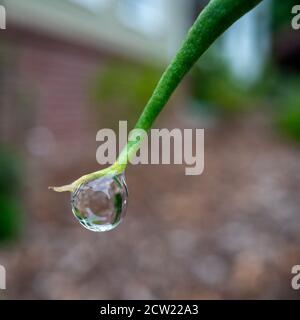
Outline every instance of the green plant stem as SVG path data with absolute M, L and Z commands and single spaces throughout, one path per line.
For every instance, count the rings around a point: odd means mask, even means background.
M 189 31 L 180 49 L 163 74 L 154 91 L 136 124 L 135 128 L 147 131 L 151 128 L 155 120 L 163 108 L 167 103 L 170 97 L 183 78 L 199 58 L 217 38 L 237 20 L 263 0 L 211 0 L 198 17 Z M 56 191 L 72 191 L 80 184 L 107 174 L 117 174 L 124 171 L 129 160 L 134 156 L 140 145 L 141 140 L 137 141 L 129 141 L 127 145 L 121 153 L 115 164 L 108 168 L 84 176 L 72 183 L 71 185 L 53 189 Z

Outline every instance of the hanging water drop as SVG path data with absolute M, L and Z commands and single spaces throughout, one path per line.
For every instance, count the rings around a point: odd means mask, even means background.
M 108 231 L 116 227 L 121 222 L 125 215 L 127 207 L 128 197 L 128 191 L 125 180 L 124 174 L 113 176 L 110 175 L 95 179 L 81 185 L 72 193 L 71 198 L 72 212 L 81 225 L 91 231 L 100 232 Z

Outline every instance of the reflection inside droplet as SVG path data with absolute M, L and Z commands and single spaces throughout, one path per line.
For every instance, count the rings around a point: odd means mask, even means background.
M 109 231 L 117 226 L 122 220 L 126 213 L 128 197 L 128 192 L 125 180 L 124 174 L 114 176 L 105 176 L 88 182 L 79 186 L 71 195 L 71 204 L 73 213 L 80 223 L 82 225 L 89 230 L 99 232 Z

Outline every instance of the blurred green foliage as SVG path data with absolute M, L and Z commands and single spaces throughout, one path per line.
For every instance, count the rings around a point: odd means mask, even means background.
M 211 51 L 204 56 L 200 64 L 193 68 L 190 78 L 190 92 L 193 100 L 198 102 L 192 106 L 200 111 L 202 115 L 217 117 L 232 116 L 255 107 L 271 106 L 271 114 L 275 120 L 275 129 L 285 136 L 300 142 L 300 79 L 299 75 L 285 74 L 272 63 L 266 66 L 263 76 L 256 83 L 248 84 L 234 78 L 225 63 Z M 145 105 L 160 77 L 162 70 L 153 67 L 127 62 L 112 62 L 107 64 L 97 72 L 90 85 L 90 96 L 93 104 L 96 108 L 96 114 L 101 125 L 116 129 L 118 124 L 117 120 L 127 120 L 130 128 L 134 125 L 137 115 L 141 112 Z
M 142 111 L 161 75 L 162 70 L 151 66 L 128 62 L 113 62 L 106 64 L 104 68 L 99 69 L 91 83 L 90 94 L 92 100 L 92 104 L 96 106 L 97 115 L 101 124 L 109 127 L 115 129 L 118 124 L 116 120 L 128 120 L 128 127 L 132 127 L 137 119 L 137 115 Z
M 273 65 L 269 65 L 266 69 L 266 71 L 262 79 L 254 87 L 256 93 L 257 103 L 259 107 L 268 108 L 268 114 L 272 117 L 275 130 L 283 136 L 299 143 L 300 143 L 300 75 L 296 72 L 289 72 L 283 71 L 279 68 Z
M 17 155 L 12 151 L 8 148 L 4 146 L 0 146 L 0 194 L 12 195 L 19 190 L 21 173 L 20 162 Z
M 192 70 L 191 81 L 191 93 L 194 100 L 201 102 L 201 108 L 209 108 L 210 112 L 222 115 L 228 115 L 245 110 L 251 106 L 255 97 L 253 88 L 233 78 L 229 70 L 224 62 L 210 54 L 205 57 L 205 59 Z
M 0 145 L 0 150 L 0 241 L 2 242 L 11 240 L 15 239 L 18 235 L 20 230 L 21 222 L 21 208 L 19 208 L 19 194 L 22 174 L 21 165 L 18 155 L 5 146 Z
M 19 207 L 18 202 L 16 198 L 11 198 L 6 195 L 0 195 L 0 211 L 1 209 L 0 218 L 0 241 L 2 242 L 15 239 L 19 235 L 20 231 L 21 224 L 20 215 L 21 208 Z
M 196 106 L 201 111 L 204 116 L 208 114 L 216 117 L 233 116 L 254 107 L 263 108 L 267 107 L 270 115 L 274 120 L 274 128 L 282 135 L 300 143 L 300 76 L 296 73 L 288 73 L 284 72 L 278 67 L 271 63 L 265 67 L 265 71 L 261 79 L 249 86 L 232 78 L 230 73 L 226 66 L 221 60 L 218 60 L 211 54 L 205 58 L 205 60 L 192 71 L 191 91 L 193 99 L 200 102 Z
M 280 80 L 282 81 L 279 89 L 281 91 L 280 96 L 278 100 L 278 109 L 275 115 L 275 122 L 276 126 L 279 130 L 284 136 L 292 139 L 300 143 L 300 77 L 291 77 L 293 78 L 284 79 Z

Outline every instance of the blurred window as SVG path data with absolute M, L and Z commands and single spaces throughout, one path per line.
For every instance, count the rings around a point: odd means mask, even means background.
M 123 25 L 141 33 L 152 36 L 156 36 L 160 34 L 164 29 L 164 23 L 165 19 L 164 12 L 164 1 L 160 0 L 118 0 L 116 9 L 116 13 L 119 20 Z
M 70 1 L 80 5 L 81 6 L 88 9 L 92 11 L 98 11 L 104 8 L 108 5 L 109 0 L 70 0 Z

